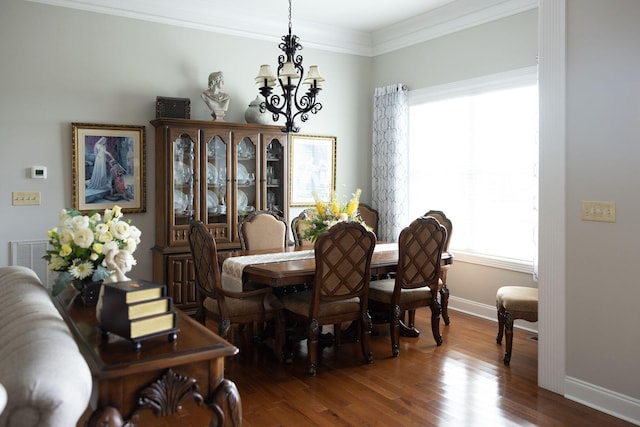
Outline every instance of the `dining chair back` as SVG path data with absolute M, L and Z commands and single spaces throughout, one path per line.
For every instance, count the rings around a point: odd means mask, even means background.
M 437 210 L 430 210 L 422 216 L 431 216 L 435 218 L 442 225 L 446 228 L 447 232 L 447 237 L 443 251 L 445 253 L 449 252 L 449 246 L 451 239 L 453 228 L 451 220 L 445 215 L 443 211 Z
M 287 240 L 287 224 L 285 220 L 274 212 L 268 211 L 259 211 L 250 214 L 240 223 L 238 231 L 242 250 L 282 249 L 286 246 Z
M 450 318 L 448 312 L 448 304 L 450 293 L 447 283 L 447 273 L 452 264 L 442 265 L 441 270 L 440 279 L 438 283 L 438 291 L 440 296 L 440 300 L 442 315 L 445 325 L 450 325 Z M 426 216 L 433 216 L 442 225 L 447 229 L 447 237 L 443 251 L 443 253 L 449 253 L 449 245 L 453 230 L 452 222 L 441 210 L 430 210 L 423 215 Z M 409 314 L 409 324 L 413 325 L 415 317 L 415 312 L 411 311 Z
M 359 203 L 358 210 L 361 219 L 370 227 L 371 227 L 376 236 L 378 235 L 378 229 L 379 215 L 378 211 L 374 209 L 370 206 L 363 203 Z
M 275 332 L 276 350 L 282 350 L 284 339 L 284 326 L 282 316 L 283 304 L 271 293 L 271 287 L 239 292 L 223 289 L 217 255 L 217 248 L 215 240 L 205 225 L 200 221 L 195 220 L 190 222 L 188 238 L 194 265 L 198 307 L 195 318 L 205 326 L 207 317 L 218 323 L 218 334 L 226 338 L 233 323 L 242 325 L 274 320 L 275 326 Z M 284 355 L 281 351 L 277 356 L 282 360 Z
M 441 258 L 447 235 L 446 229 L 434 217 L 418 217 L 410 225 L 401 231 L 398 242 L 398 263 L 395 278 L 374 281 L 370 283 L 369 299 L 371 308 L 388 313 L 389 317 L 392 352 L 394 357 L 399 356 L 399 344 L 401 313 L 405 311 L 428 306 L 431 310 L 431 319 L 432 333 L 437 346 L 442 345 L 442 338 L 439 331 L 440 311 L 440 305 L 437 298 Z
M 356 222 L 340 222 L 318 237 L 315 243 L 315 277 L 312 289 L 287 295 L 283 299 L 287 319 L 306 323 L 309 367 L 309 375 L 315 375 L 317 371 L 318 343 L 321 325 L 334 325 L 334 335 L 339 335 L 341 322 L 357 321 L 359 325 L 359 336 L 365 363 L 371 363 L 373 358 L 370 348 L 370 339 L 372 323 L 368 310 L 368 293 L 370 281 L 370 265 L 376 241 L 375 234 Z
M 311 211 L 311 209 L 305 209 L 297 216 L 292 220 L 291 225 L 291 229 L 293 237 L 294 243 L 297 246 L 311 246 L 315 243 L 312 240 L 304 238 L 304 231 L 308 226 L 306 222 L 309 218 L 309 214 Z

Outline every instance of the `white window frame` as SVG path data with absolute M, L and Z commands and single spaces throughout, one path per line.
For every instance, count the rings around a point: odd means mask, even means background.
M 409 91 L 409 107 L 464 95 L 476 94 L 538 83 L 537 73 L 538 69 L 534 66 L 509 71 L 456 82 Z M 456 260 L 487 266 L 520 272 L 533 274 L 534 270 L 533 262 L 479 254 L 452 250 Z

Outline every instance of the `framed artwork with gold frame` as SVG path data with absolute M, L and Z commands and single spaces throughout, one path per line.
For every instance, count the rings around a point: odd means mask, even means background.
M 292 135 L 290 137 L 290 206 L 311 206 L 315 204 L 314 193 L 323 201 L 329 201 L 333 192 L 335 192 L 336 160 L 336 137 L 332 136 Z
M 73 142 L 72 155 L 72 189 L 74 209 L 86 213 L 96 210 L 103 210 L 117 205 L 121 207 L 123 213 L 133 213 L 146 212 L 145 126 L 72 123 Z

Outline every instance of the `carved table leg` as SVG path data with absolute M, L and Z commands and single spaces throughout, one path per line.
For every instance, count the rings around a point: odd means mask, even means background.
M 215 390 L 208 403 L 208 404 L 214 411 L 217 418 L 217 423 L 213 424 L 216 420 L 212 420 L 210 427 L 218 426 L 231 427 L 242 426 L 242 406 L 238 390 L 234 383 L 226 379 L 224 379 Z
M 96 409 L 91 415 L 88 422 L 88 427 L 123 427 L 126 425 L 120 413 L 116 408 L 109 406 Z

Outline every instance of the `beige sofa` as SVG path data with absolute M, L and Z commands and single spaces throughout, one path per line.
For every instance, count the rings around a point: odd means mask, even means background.
M 87 407 L 91 396 L 92 380 L 90 371 L 64 321 L 55 307 L 49 294 L 33 271 L 23 267 L 0 267 L 0 350 L 0 383 L 6 390 L 7 397 L 6 406 L 0 414 L 0 427 L 34 426 L 43 427 L 74 427 Z

